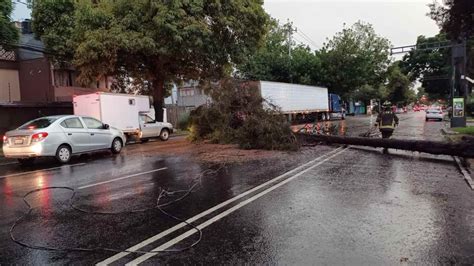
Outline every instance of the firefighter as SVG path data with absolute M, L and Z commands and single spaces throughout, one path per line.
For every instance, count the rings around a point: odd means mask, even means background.
M 390 138 L 395 128 L 398 124 L 399 120 L 395 113 L 391 110 L 391 103 L 386 101 L 383 105 L 383 110 L 378 116 L 376 121 L 383 138 Z

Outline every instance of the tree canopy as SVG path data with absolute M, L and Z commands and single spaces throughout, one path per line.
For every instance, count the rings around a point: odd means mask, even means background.
M 19 32 L 12 23 L 11 18 L 11 14 L 13 10 L 13 2 L 10 0 L 0 0 L 0 46 L 6 49 L 9 49 L 17 43 L 19 36 Z
M 265 43 L 262 48 L 258 50 L 255 54 L 250 55 L 246 61 L 242 64 L 237 66 L 237 76 L 244 79 L 257 80 L 263 80 L 311 85 L 318 83 L 316 76 L 320 71 L 320 60 L 310 48 L 302 44 L 297 44 L 294 42 L 288 43 L 288 36 L 289 32 L 294 30 L 289 22 L 281 27 L 276 20 L 272 20 L 269 31 L 265 39 Z M 291 51 L 291 56 L 289 53 L 289 48 Z
M 388 68 L 387 75 L 387 81 L 388 79 L 387 87 L 389 94 L 387 98 L 393 103 L 406 102 L 404 103 L 414 100 L 416 97 L 415 92 L 411 88 L 411 82 L 407 76 L 401 72 L 398 61 L 397 61 Z
M 362 22 L 358 22 L 350 27 L 346 27 L 340 32 L 336 33 L 334 37 L 327 42 L 323 48 L 318 54 L 321 59 L 322 82 L 328 86 L 331 91 L 342 95 L 347 98 L 351 96 L 351 93 L 365 85 L 377 88 L 385 82 L 385 73 L 390 62 L 389 51 L 390 43 L 387 39 L 377 35 L 371 25 Z
M 429 14 L 432 19 L 436 21 L 444 33 L 447 33 L 450 39 L 469 38 L 474 36 L 474 5 L 472 0 L 444 0 L 442 5 L 436 1 L 429 5 L 430 9 L 430 13 Z
M 371 25 L 359 22 L 348 28 L 346 27 L 338 33 L 319 51 L 313 51 L 308 47 L 302 44 L 288 43 L 288 33 L 293 30 L 289 24 L 279 26 L 277 21 L 272 21 L 271 28 L 265 40 L 265 44 L 257 53 L 253 55 L 243 64 L 238 66 L 238 74 L 242 77 L 247 79 L 276 81 L 302 84 L 327 86 L 331 92 L 337 93 L 346 98 L 353 98 L 366 101 L 373 98 L 382 98 L 388 95 L 387 89 L 383 85 L 386 80 L 386 71 L 390 62 L 389 53 L 390 44 L 388 40 L 377 35 Z M 290 45 L 291 56 L 287 53 Z
M 267 30 L 268 16 L 263 9 L 263 2 L 258 0 L 214 1 L 194 1 L 176 0 L 172 1 L 126 0 L 107 1 L 71 0 L 34 0 L 33 5 L 33 26 L 37 35 L 43 39 L 47 48 L 61 59 L 70 59 L 79 72 L 78 83 L 89 84 L 99 77 L 107 75 L 125 74 L 136 80 L 144 80 L 150 82 L 155 100 L 155 109 L 158 118 L 162 116 L 161 108 L 165 94 L 165 82 L 187 79 L 219 78 L 231 72 L 235 64 L 241 63 L 262 44 L 263 37 Z
M 415 49 L 406 54 L 400 63 L 400 67 L 403 73 L 409 76 L 410 80 L 414 81 L 419 79 L 427 94 L 434 98 L 447 98 L 450 92 L 450 79 L 452 71 L 450 62 L 451 58 L 451 53 L 450 49 L 420 50 Z M 433 37 L 418 36 L 417 45 L 420 46 L 431 43 L 446 41 L 446 34 L 439 34 Z

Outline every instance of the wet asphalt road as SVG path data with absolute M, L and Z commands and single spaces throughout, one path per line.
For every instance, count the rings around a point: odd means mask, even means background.
M 199 163 L 191 155 L 171 156 L 162 151 L 179 144 L 175 139 L 165 143 L 155 142 L 128 146 L 121 155 L 114 157 L 107 153 L 77 158 L 69 166 L 58 166 L 48 160 L 40 162 L 31 169 L 22 169 L 16 164 L 0 162 L 0 264 L 90 264 L 102 262 L 116 264 L 264 264 L 395 264 L 406 263 L 429 264 L 474 264 L 474 194 L 466 184 L 451 157 L 431 155 L 391 150 L 389 154 L 382 154 L 380 149 L 357 147 L 320 146 L 302 149 L 303 156 L 294 154 L 295 160 L 263 160 L 222 166 Z M 49 186 L 68 186 L 77 190 L 74 205 L 89 213 L 71 209 L 71 191 L 58 189 L 41 191 L 29 196 L 28 200 L 34 209 L 15 229 L 14 236 L 26 244 L 64 249 L 73 248 L 110 248 L 119 250 L 132 249 L 137 244 L 143 252 L 157 248 L 173 250 L 165 253 L 131 254 L 116 252 L 64 252 L 37 250 L 20 246 L 10 240 L 9 230 L 14 221 L 28 211 L 21 198 L 30 190 Z M 425 122 L 423 113 L 400 114 L 401 122 L 393 138 L 443 140 L 440 130 L 444 122 Z M 194 184 L 196 190 L 184 199 L 162 209 L 169 214 L 186 219 L 193 219 L 191 227 L 155 209 L 137 213 L 125 213 L 127 211 L 154 207 L 161 193 L 160 204 L 180 198 Z M 371 120 L 366 117 L 353 117 L 341 122 L 333 122 L 349 135 L 357 135 L 366 131 Z M 202 238 L 194 247 L 186 249 L 200 239 L 195 227 L 201 228 Z M 124 212 L 117 214 L 97 214 L 93 211 L 104 212 Z M 163 189 L 176 193 L 164 196 Z

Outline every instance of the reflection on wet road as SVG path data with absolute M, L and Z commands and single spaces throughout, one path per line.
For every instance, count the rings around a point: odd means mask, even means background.
M 316 146 L 285 157 L 231 164 L 223 168 L 198 162 L 190 155 L 168 155 L 165 147 L 183 145 L 176 141 L 165 143 L 160 142 L 129 146 L 117 158 L 107 154 L 79 158 L 70 166 L 56 166 L 47 161 L 24 171 L 14 164 L 0 167 L 0 196 L 0 210 L 2 221 L 0 225 L 0 264 L 67 264 L 72 263 L 91 264 L 100 262 L 118 264 L 134 263 L 151 264 L 397 264 L 403 262 L 422 264 L 474 264 L 474 203 L 472 191 L 465 184 L 452 158 L 391 150 L 389 154 L 382 154 L 380 149 L 358 147 Z M 10 241 L 8 231 L 12 223 L 27 210 L 21 196 L 33 189 L 50 186 L 68 186 L 78 189 L 75 201 L 76 206 L 92 212 L 113 212 L 155 207 L 162 191 L 182 191 L 187 189 L 199 179 L 198 188 L 187 197 L 165 208 L 166 212 L 189 221 L 202 230 L 202 239 L 197 245 L 187 251 L 144 255 L 115 252 L 50 252 L 24 248 Z M 70 208 L 70 191 L 46 190 L 27 198 L 36 209 L 16 229 L 16 237 L 28 243 L 61 248 L 108 248 L 147 251 L 166 248 L 179 249 L 188 247 L 200 238 L 195 229 L 156 210 L 130 214 L 102 215 L 79 212 Z M 439 130 L 444 124 L 439 122 L 425 122 L 422 113 L 401 114 L 400 127 L 395 131 L 394 138 L 442 140 Z M 371 124 L 369 117 L 349 117 L 344 121 L 333 121 L 320 127 L 337 128 L 338 134 L 357 135 L 367 131 Z

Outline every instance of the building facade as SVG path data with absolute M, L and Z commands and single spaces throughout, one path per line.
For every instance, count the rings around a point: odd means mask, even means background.
M 35 38 L 28 21 L 15 24 L 22 26 L 18 48 L 14 51 L 8 51 L 0 47 L 0 103 L 23 102 L 47 103 L 54 102 L 71 102 L 73 95 L 78 95 L 91 93 L 99 91 L 109 91 L 114 81 L 112 77 L 100 78 L 94 83 L 86 87 L 80 86 L 75 82 L 77 72 L 72 68 L 59 67 L 52 63 L 51 61 L 43 52 L 45 48 L 43 43 Z

